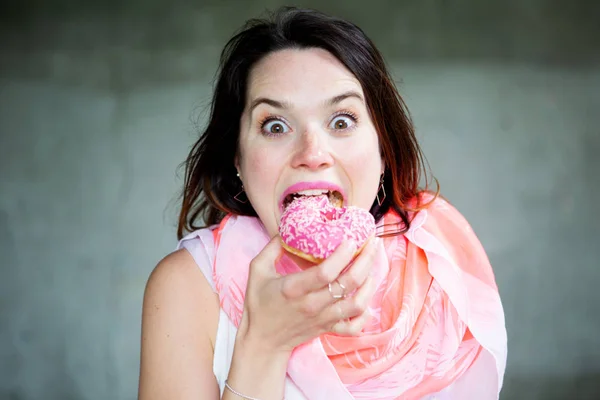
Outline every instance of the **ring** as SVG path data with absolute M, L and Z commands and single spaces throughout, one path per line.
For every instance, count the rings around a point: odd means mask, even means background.
M 338 284 L 342 290 L 342 293 L 337 295 L 333 293 L 332 287 L 332 283 L 328 283 L 328 289 L 333 299 L 338 300 L 346 297 L 345 292 L 346 287 L 338 281 L 336 280 Z

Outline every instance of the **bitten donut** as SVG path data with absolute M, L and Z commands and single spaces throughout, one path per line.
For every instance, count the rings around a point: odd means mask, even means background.
M 353 240 L 357 246 L 357 255 L 364 246 L 369 237 L 375 233 L 375 222 L 373 216 L 366 210 L 355 206 L 343 207 L 337 207 L 330 203 L 326 194 L 317 196 L 304 196 L 296 198 L 286 207 L 281 218 L 279 229 L 282 245 L 289 252 L 314 263 L 319 263 L 331 255 L 344 240 Z

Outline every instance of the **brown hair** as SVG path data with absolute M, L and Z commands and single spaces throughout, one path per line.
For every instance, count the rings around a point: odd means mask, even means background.
M 385 163 L 384 188 L 387 195 L 380 206 L 375 200 L 370 210 L 377 222 L 391 207 L 404 222 L 393 234 L 404 232 L 410 225 L 408 212 L 424 207 L 419 202 L 419 184 L 424 165 L 424 158 L 415 137 L 414 128 L 407 109 L 387 69 L 382 55 L 360 28 L 350 22 L 311 10 L 283 7 L 267 18 L 249 20 L 238 34 L 229 40 L 222 53 L 207 126 L 185 160 L 185 179 L 177 235 L 180 239 L 185 232 L 216 224 L 228 213 L 240 215 L 257 216 L 251 204 L 238 202 L 234 198 L 242 189 L 240 180 L 236 176 L 234 161 L 237 152 L 241 116 L 245 105 L 248 76 L 252 67 L 265 56 L 276 51 L 291 48 L 321 48 L 332 54 L 353 73 L 362 86 L 368 108 L 378 134 L 383 159 Z M 409 208 L 409 201 L 417 198 L 417 207 Z M 206 225 L 195 225 L 200 217 Z M 427 188 L 427 174 L 424 181 Z

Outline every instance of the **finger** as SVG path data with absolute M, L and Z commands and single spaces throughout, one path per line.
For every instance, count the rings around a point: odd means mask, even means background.
M 367 309 L 364 313 L 359 316 L 350 319 L 346 319 L 336 322 L 331 329 L 331 332 L 341 335 L 346 336 L 355 336 L 361 333 L 365 325 L 371 317 L 370 313 Z
M 276 275 L 275 263 L 282 253 L 282 248 L 279 235 L 275 235 L 254 259 L 250 262 L 250 272 L 259 272 L 271 275 Z
M 348 266 L 354 256 L 356 249 L 356 245 L 352 242 L 343 242 L 334 252 L 331 256 L 319 264 L 315 266 L 298 273 L 287 275 L 284 289 L 286 296 L 293 298 L 302 296 L 314 291 L 324 288 L 338 276 L 342 270 Z
M 369 276 L 363 286 L 358 290 L 353 298 L 342 300 L 334 299 L 326 287 L 318 291 L 309 293 L 302 297 L 299 303 L 299 309 L 306 317 L 310 318 L 319 317 L 323 322 L 323 326 L 329 327 L 341 320 L 353 318 L 365 312 L 369 305 L 375 289 L 374 281 Z
M 346 270 L 336 279 L 337 283 L 333 286 L 339 286 L 339 291 L 343 292 L 346 296 L 350 295 L 365 282 L 366 278 L 368 277 L 373 266 L 379 245 L 380 239 L 376 237 L 371 237 L 363 250 Z
M 364 283 L 356 292 L 354 296 L 345 298 L 330 305 L 327 309 L 323 311 L 323 320 L 326 325 L 337 322 L 337 321 L 356 317 L 363 314 L 367 310 L 376 288 L 373 280 L 371 277 L 367 277 Z
M 301 306 L 303 310 L 313 312 L 311 316 L 315 316 L 320 313 L 328 307 L 342 298 L 337 296 L 341 295 L 336 293 L 334 288 L 333 290 L 334 283 L 330 284 L 332 285 L 331 291 L 328 286 L 316 291 L 310 292 L 301 297 L 302 301 Z
M 348 269 L 346 273 L 351 274 L 356 274 L 359 270 L 364 276 L 360 277 L 362 290 L 358 291 L 353 286 L 352 290 L 356 293 L 350 293 L 346 287 L 341 286 L 340 281 L 342 276 L 319 290 L 307 293 L 302 300 L 302 304 L 303 309 L 308 310 L 313 314 L 318 314 L 334 303 L 346 300 L 341 305 L 342 309 L 336 314 L 336 308 L 329 311 L 329 317 L 335 320 L 353 316 L 361 311 L 362 307 L 366 307 L 374 293 L 375 289 L 373 281 L 367 284 L 367 280 L 370 279 L 370 272 L 372 264 L 372 260 L 366 252 L 370 251 L 367 244 L 363 258 L 358 265 L 351 265 Z M 355 300 L 346 298 L 351 295 Z M 336 315 L 343 315 L 346 317 L 336 317 Z M 370 244 L 377 249 L 377 245 Z M 335 307 L 341 307 L 339 304 Z M 364 265 L 360 264 L 362 261 Z

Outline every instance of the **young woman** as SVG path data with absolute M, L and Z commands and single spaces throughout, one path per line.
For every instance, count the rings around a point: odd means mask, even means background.
M 252 20 L 224 47 L 208 125 L 189 155 L 178 231 L 179 249 L 163 259 L 150 276 L 144 298 L 139 399 L 310 399 L 497 399 L 502 385 L 507 351 L 503 310 L 491 267 L 479 241 L 459 212 L 436 194 L 419 188 L 423 162 L 409 116 L 377 48 L 356 25 L 310 10 L 283 8 L 266 20 Z M 346 242 L 318 266 L 303 261 L 283 251 L 277 231 L 287 195 L 307 190 L 339 193 L 345 204 L 370 210 L 377 223 L 377 232 L 354 260 L 354 244 Z

